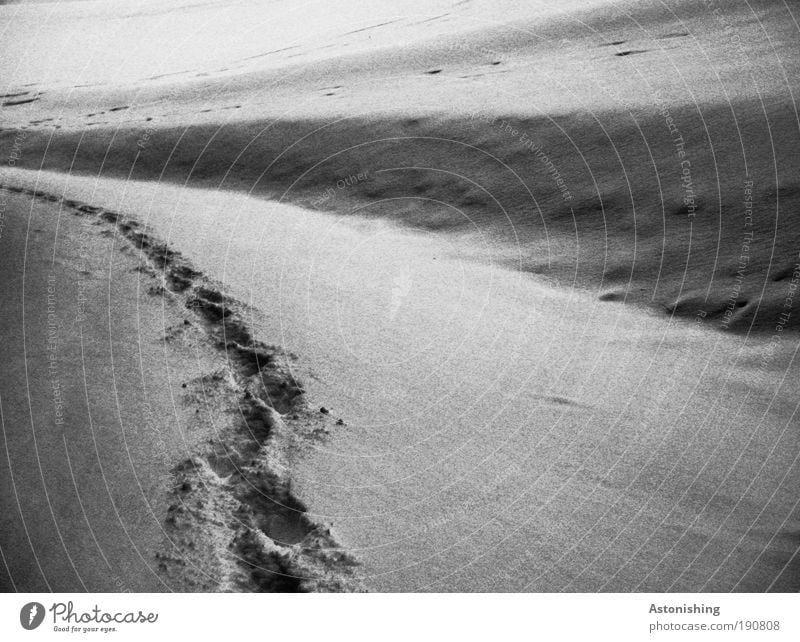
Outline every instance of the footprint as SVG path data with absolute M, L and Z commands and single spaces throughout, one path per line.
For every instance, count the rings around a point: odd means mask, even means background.
M 569 397 L 559 395 L 537 394 L 535 397 L 544 401 L 557 405 L 576 407 L 587 407 L 582 403 Z
M 792 276 L 795 271 L 795 265 L 789 265 L 784 268 L 776 272 L 772 277 L 772 282 L 779 282 L 784 280 Z
M 34 102 L 39 98 L 37 97 L 30 98 L 17 100 L 6 101 L 2 103 L 2 106 L 5 107 L 20 105 Z
M 622 301 L 625 297 L 624 291 L 609 291 L 603 293 L 598 296 L 598 301 L 609 302 Z

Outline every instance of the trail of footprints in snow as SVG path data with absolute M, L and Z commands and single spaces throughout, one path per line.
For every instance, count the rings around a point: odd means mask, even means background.
M 213 373 L 203 378 L 203 386 L 213 385 L 229 403 L 228 415 L 236 417 L 239 423 L 211 453 L 199 453 L 174 467 L 175 485 L 164 528 L 172 550 L 156 554 L 159 571 L 199 590 L 289 592 L 363 590 L 355 575 L 356 561 L 338 546 L 328 527 L 313 520 L 300 500 L 293 494 L 285 456 L 286 446 L 299 437 L 315 437 L 327 429 L 313 426 L 333 419 L 318 416 L 306 407 L 303 387 L 280 362 L 281 350 L 255 339 L 237 310 L 240 304 L 223 294 L 179 254 L 144 231 L 137 222 L 104 208 L 18 186 L 0 186 L 7 190 L 62 205 L 78 215 L 93 216 L 114 227 L 132 245 L 139 250 L 146 264 L 141 270 L 161 279 L 162 286 L 150 292 L 176 298 L 192 311 L 213 348 L 223 352 L 228 364 L 225 373 Z M 283 422 L 291 415 L 292 431 Z

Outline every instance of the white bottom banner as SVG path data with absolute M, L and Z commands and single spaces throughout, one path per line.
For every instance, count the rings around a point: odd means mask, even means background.
M 344 595 L 232 594 L 5 594 L 0 597 L 0 640 L 84 639 L 145 640 L 227 639 L 312 640 L 382 641 L 387 640 L 484 640 L 511 639 L 534 640 L 661 640 L 696 639 L 758 641 L 800 640 L 800 598 L 793 594 L 764 595 L 746 594 L 567 594 L 370 594 Z

